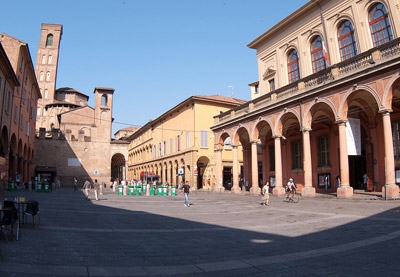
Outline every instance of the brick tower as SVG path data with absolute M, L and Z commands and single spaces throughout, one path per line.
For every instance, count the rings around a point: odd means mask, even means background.
M 58 62 L 60 43 L 62 35 L 63 26 L 59 24 L 50 24 L 42 23 L 41 28 L 41 32 L 37 56 L 35 71 L 42 97 L 42 98 L 38 100 L 38 109 L 37 114 L 36 129 L 45 128 L 49 131 L 52 127 L 57 128 L 54 124 L 57 124 L 57 120 L 50 120 L 50 116 L 46 112 L 45 105 L 52 104 L 55 100 L 55 94 Z

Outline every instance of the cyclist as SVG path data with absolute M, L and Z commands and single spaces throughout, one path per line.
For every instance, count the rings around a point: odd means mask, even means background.
M 290 178 L 285 188 L 286 194 L 286 200 L 290 201 L 294 201 L 294 197 L 296 192 L 296 185 L 293 178 Z

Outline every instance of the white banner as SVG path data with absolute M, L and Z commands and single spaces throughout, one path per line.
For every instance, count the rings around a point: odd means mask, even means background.
M 346 133 L 347 141 L 348 155 L 361 155 L 361 133 L 360 120 L 356 118 L 348 118 L 348 122 L 346 124 Z

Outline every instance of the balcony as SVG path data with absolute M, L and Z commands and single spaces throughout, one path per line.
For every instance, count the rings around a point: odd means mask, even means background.
M 280 88 L 272 92 L 265 94 L 242 105 L 219 115 L 215 117 L 214 127 L 228 122 L 235 121 L 248 116 L 253 115 L 262 109 L 263 110 L 296 100 L 303 97 L 320 92 L 324 88 L 350 80 L 368 72 L 372 72 L 399 62 L 400 52 L 400 37 L 390 42 L 362 53 L 352 58 L 331 66 L 323 70 L 303 78 L 295 82 Z

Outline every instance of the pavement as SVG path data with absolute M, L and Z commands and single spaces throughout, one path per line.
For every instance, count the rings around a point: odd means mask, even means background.
M 228 191 L 220 193 L 197 190 L 190 194 L 190 207 L 184 207 L 184 196 L 144 196 L 120 195 L 107 189 L 98 201 L 85 199 L 82 191 L 74 192 L 72 188 L 59 188 L 56 192 L 16 191 L 4 191 L 3 199 L 23 196 L 27 199 L 40 201 L 40 224 L 33 226 L 30 218 L 21 226 L 19 240 L 9 241 L 1 240 L 2 261 L 0 265 L 0 276 L 14 277 L 27 276 L 231 276 L 400 276 L 399 250 L 400 242 L 400 200 L 384 200 L 374 193 L 356 192 L 352 198 L 340 199 L 330 194 L 313 197 L 300 197 L 297 203 L 285 202 L 283 198 L 271 195 L 269 206 L 260 205 L 261 197 L 247 193 L 233 194 Z

